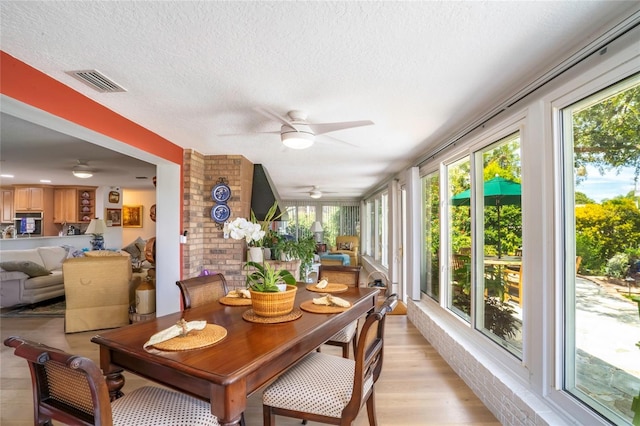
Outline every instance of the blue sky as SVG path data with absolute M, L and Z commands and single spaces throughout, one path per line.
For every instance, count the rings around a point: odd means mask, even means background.
M 619 195 L 626 195 L 629 191 L 634 190 L 634 169 L 629 167 L 620 169 L 618 174 L 615 170 L 607 171 L 602 175 L 595 167 L 587 166 L 587 179 L 576 186 L 575 190 L 584 193 L 590 198 L 600 203 L 603 199 L 611 199 Z

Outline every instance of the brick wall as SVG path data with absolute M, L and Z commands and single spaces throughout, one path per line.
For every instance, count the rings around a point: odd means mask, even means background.
M 227 203 L 231 210 L 230 221 L 237 217 L 249 218 L 253 177 L 253 164 L 241 156 L 206 156 L 191 150 L 185 150 L 183 161 L 184 199 L 183 200 L 183 229 L 188 231 L 188 243 L 183 245 L 183 265 L 182 278 L 189 278 L 199 275 L 203 269 L 224 274 L 230 288 L 244 287 L 245 279 L 242 273 L 242 266 L 246 259 L 246 245 L 244 241 L 223 238 L 223 232 L 209 216 L 214 203 L 211 196 L 211 190 L 221 177 L 225 178 L 231 190 L 231 197 Z

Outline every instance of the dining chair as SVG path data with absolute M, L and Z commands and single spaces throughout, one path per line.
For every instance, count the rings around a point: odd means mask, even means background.
M 183 302 L 183 309 L 187 309 L 216 301 L 228 293 L 227 282 L 223 274 L 217 273 L 216 274 L 206 275 L 191 278 L 183 280 L 177 281 L 176 285 L 180 288 Z
M 315 352 L 310 353 L 270 384 L 263 392 L 263 426 L 275 426 L 275 415 L 279 415 L 312 421 L 338 425 L 351 425 L 366 401 L 369 424 L 376 425 L 374 386 L 382 370 L 385 316 L 397 306 L 398 299 L 395 293 L 385 299 L 384 303 L 367 316 L 361 330 L 355 360 L 347 359 L 327 354 Z
M 5 340 L 4 344 L 15 349 L 14 354 L 27 360 L 31 372 L 34 407 L 34 425 L 50 425 L 52 420 L 75 425 L 132 425 L 177 426 L 186 424 L 209 425 L 219 425 L 218 420 L 211 412 L 210 404 L 187 395 L 159 387 L 145 386 L 137 389 L 111 402 L 106 382 L 99 367 L 90 359 L 66 353 L 58 349 L 14 336 Z
M 351 287 L 358 287 L 360 278 L 361 266 L 320 265 L 318 274 L 320 280 L 325 279 L 330 283 L 344 284 Z M 338 346 L 342 348 L 342 356 L 349 359 L 349 345 L 353 344 L 354 357 L 356 352 L 357 338 L 358 321 L 356 320 L 331 337 L 325 344 L 334 346 Z
M 522 306 L 522 266 L 512 265 L 514 266 L 505 266 L 502 272 L 503 273 L 504 289 L 507 299 L 511 299 L 518 303 L 521 308 Z
M 225 296 L 228 292 L 227 282 L 223 274 L 219 273 L 204 275 L 183 280 L 177 281 L 176 284 L 180 289 L 183 303 L 183 310 L 214 302 Z M 241 417 L 240 426 L 246 426 L 244 412 Z

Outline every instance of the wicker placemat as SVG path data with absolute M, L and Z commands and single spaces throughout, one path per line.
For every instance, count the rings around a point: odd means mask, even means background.
M 315 292 L 324 293 L 340 293 L 344 292 L 348 290 L 348 286 L 344 284 L 330 283 L 324 288 L 317 288 L 315 284 L 310 284 L 306 286 L 307 290 Z
M 252 308 L 244 312 L 242 316 L 246 320 L 250 322 L 270 324 L 287 322 L 295 320 L 302 316 L 302 311 L 298 308 L 294 307 L 291 313 L 282 316 L 274 317 L 263 317 L 256 315 Z
M 251 299 L 247 298 L 231 297 L 230 297 L 225 296 L 219 299 L 220 304 L 231 306 L 250 306 L 252 303 Z
M 154 348 L 165 351 L 180 351 L 196 349 L 208 346 L 217 343 L 225 338 L 227 334 L 227 330 L 223 327 L 215 324 L 207 324 L 203 330 L 193 330 L 183 337 L 176 337 L 153 345 Z
M 305 311 L 313 313 L 319 313 L 323 314 L 330 313 L 337 313 L 344 312 L 350 308 L 335 306 L 321 305 L 315 304 L 310 300 L 301 303 L 300 308 Z

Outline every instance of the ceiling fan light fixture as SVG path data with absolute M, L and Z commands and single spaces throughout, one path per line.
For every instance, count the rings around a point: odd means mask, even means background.
M 93 170 L 91 170 L 87 164 L 79 161 L 77 165 L 73 167 L 72 172 L 72 173 L 75 177 L 83 179 L 90 178 L 93 176 Z
M 288 132 L 281 132 L 281 139 L 284 145 L 290 148 L 295 149 L 306 149 L 312 146 L 314 142 L 314 134 L 302 131 L 292 131 Z
M 318 190 L 311 190 L 309 194 L 311 198 L 316 199 L 318 199 L 322 197 L 322 192 Z

